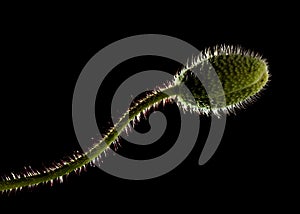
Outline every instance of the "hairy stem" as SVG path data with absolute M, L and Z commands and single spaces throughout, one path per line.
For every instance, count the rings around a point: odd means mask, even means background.
M 10 190 L 17 189 L 29 186 L 33 186 L 37 185 L 41 183 L 51 182 L 56 179 L 59 179 L 68 174 L 84 166 L 92 161 L 96 158 L 103 152 L 113 143 L 129 124 L 132 121 L 140 114 L 148 108 L 161 101 L 167 98 L 169 98 L 175 95 L 175 91 L 176 86 L 173 86 L 160 91 L 157 91 L 141 100 L 135 105 L 129 109 L 123 115 L 110 131 L 91 149 L 86 153 L 79 156 L 54 168 L 47 169 L 42 172 L 35 171 L 29 175 L 21 175 L 17 176 L 12 173 L 13 177 L 7 177 L 2 181 L 0 181 L 0 191 Z
M 114 126 L 104 136 L 97 144 L 86 153 L 77 155 L 59 163 L 40 172 L 36 170 L 30 170 L 22 174 L 12 174 L 5 177 L 0 183 L 0 191 L 16 189 L 28 186 L 34 186 L 42 183 L 53 182 L 53 180 L 62 180 L 63 176 L 82 168 L 87 164 L 93 161 L 113 143 L 118 137 L 137 116 L 156 104 L 167 98 L 171 98 L 175 96 L 183 108 L 190 108 L 196 112 L 211 112 L 218 113 L 218 111 L 227 111 L 236 108 L 250 101 L 262 90 L 267 83 L 269 78 L 268 66 L 265 60 L 256 54 L 230 46 L 220 46 L 222 47 L 206 51 L 193 60 L 191 64 L 184 67 L 176 76 L 172 85 L 162 90 L 156 91 L 137 102 L 133 107 L 129 108 Z M 180 85 L 185 85 L 190 90 L 192 97 L 181 88 Z M 198 75 L 209 84 L 203 85 L 197 75 Z M 213 74 L 217 74 L 219 81 L 216 81 Z M 213 96 L 209 97 L 208 94 L 209 91 Z M 191 73 L 191 69 L 196 70 Z M 214 102 L 213 106 L 209 105 Z M 220 97 L 225 99 L 219 99 Z

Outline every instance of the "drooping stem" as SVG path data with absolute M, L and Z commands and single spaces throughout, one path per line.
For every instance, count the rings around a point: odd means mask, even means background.
M 54 168 L 46 169 L 42 172 L 35 171 L 29 175 L 15 175 L 8 177 L 2 181 L 0 181 L 0 191 L 10 190 L 17 189 L 29 186 L 33 186 L 37 185 L 41 183 L 52 182 L 53 180 L 61 178 L 66 175 L 84 166 L 92 161 L 96 158 L 103 152 L 113 143 L 129 124 L 137 116 L 147 109 L 155 104 L 160 102 L 165 99 L 170 98 L 176 94 L 176 86 L 171 86 L 171 87 L 155 92 L 138 101 L 134 106 L 127 110 L 119 120 L 109 132 L 105 134 L 103 138 L 91 149 L 88 152 L 78 156 L 74 159 L 70 159 L 70 161 L 65 162 Z

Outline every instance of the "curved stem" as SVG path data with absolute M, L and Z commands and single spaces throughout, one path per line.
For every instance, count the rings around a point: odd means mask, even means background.
M 55 179 L 59 179 L 63 176 L 68 174 L 84 166 L 95 159 L 111 145 L 118 137 L 135 117 L 137 116 L 148 108 L 161 101 L 167 98 L 174 96 L 176 91 L 176 86 L 173 86 L 156 92 L 139 101 L 136 105 L 127 110 L 119 120 L 109 132 L 91 149 L 86 153 L 78 156 L 74 159 L 70 159 L 70 161 L 67 161 L 62 164 L 60 164 L 54 168 L 47 169 L 42 172 L 34 171 L 28 175 L 21 175 L 17 176 L 12 173 L 13 177 L 7 177 L 2 181 L 0 181 L 0 191 L 10 190 L 15 189 L 21 188 L 29 186 L 34 186 L 40 184 L 40 183 L 51 182 Z

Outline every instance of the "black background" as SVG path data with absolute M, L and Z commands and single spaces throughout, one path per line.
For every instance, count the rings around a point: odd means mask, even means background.
M 288 195 L 290 174 L 289 167 L 292 160 L 284 158 L 291 141 L 286 134 L 290 124 L 284 120 L 291 117 L 291 110 L 280 100 L 287 95 L 283 88 L 292 88 L 291 84 L 286 84 L 288 79 L 286 74 L 290 66 L 284 59 L 290 57 L 282 53 L 290 53 L 288 48 L 293 47 L 294 28 L 289 21 L 271 16 L 241 18 L 243 13 L 230 16 L 230 13 L 220 12 L 218 18 L 206 18 L 201 15 L 180 20 L 170 18 L 183 14 L 179 10 L 163 18 L 153 17 L 153 11 L 146 14 L 140 13 L 132 14 L 132 18 L 121 16 L 115 20 L 110 14 L 83 20 L 81 13 L 56 17 L 56 13 L 44 15 L 42 11 L 36 15 L 21 16 L 15 20 L 4 21 L 1 42 L 1 106 L 2 118 L 0 170 L 1 174 L 20 169 L 25 165 L 40 167 L 42 163 L 46 165 L 80 148 L 77 142 L 73 128 L 71 111 L 73 91 L 80 72 L 91 57 L 104 47 L 120 39 L 134 35 L 148 33 L 169 35 L 186 41 L 200 50 L 220 44 L 240 45 L 245 48 L 259 53 L 267 59 L 272 77 L 267 89 L 261 93 L 261 98 L 244 110 L 240 110 L 237 115 L 230 115 L 227 120 L 226 129 L 221 143 L 216 153 L 204 166 L 198 166 L 198 159 L 208 132 L 209 118 L 201 118 L 202 126 L 200 132 L 199 141 L 187 159 L 174 170 L 161 177 L 149 180 L 139 181 L 125 180 L 108 175 L 97 168 L 90 168 L 79 176 L 72 175 L 62 184 L 58 184 L 53 187 L 46 185 L 20 192 L 2 195 L 0 201 L 1 207 L 10 204 L 21 204 L 25 209 L 40 205 L 45 209 L 50 208 L 58 211 L 60 206 L 71 210 L 80 208 L 101 210 L 106 207 L 112 211 L 119 209 L 123 211 L 146 210 L 150 209 L 157 210 L 162 206 L 171 207 L 202 208 L 206 203 L 218 203 L 225 200 L 224 207 L 235 207 L 240 204 L 245 208 L 252 208 L 262 205 L 266 207 L 280 204 L 282 197 Z M 146 57 L 132 62 L 122 67 L 119 72 L 135 73 L 147 69 L 160 69 L 172 73 L 176 64 L 162 59 Z M 100 105 L 98 98 L 97 103 L 98 124 L 107 124 L 109 119 L 101 114 L 109 105 Z M 101 88 L 102 92 L 110 93 L 122 76 L 116 72 L 115 81 Z M 172 105 L 163 111 L 176 112 Z M 163 153 L 166 147 L 158 146 L 152 153 L 160 149 Z M 135 205 L 142 205 L 144 209 L 138 209 Z M 219 204 L 214 204 L 211 209 L 217 208 Z M 135 69 L 128 71 L 135 64 Z M 176 117 L 169 120 L 176 121 Z M 11 209 L 18 208 L 11 205 Z

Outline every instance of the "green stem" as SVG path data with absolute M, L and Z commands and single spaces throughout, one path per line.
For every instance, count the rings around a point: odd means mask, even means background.
M 174 96 L 176 91 L 176 86 L 173 86 L 160 91 L 154 93 L 141 100 L 134 106 L 127 110 L 119 120 L 109 132 L 91 149 L 87 153 L 80 155 L 76 158 L 71 161 L 65 162 L 57 167 L 50 169 L 44 171 L 40 173 L 31 173 L 31 175 L 27 175 L 15 176 L 7 178 L 0 182 L 0 191 L 11 190 L 31 186 L 37 185 L 41 183 L 51 182 L 53 180 L 62 178 L 62 176 L 67 175 L 72 172 L 84 166 L 94 160 L 112 144 L 124 130 L 132 120 L 141 113 L 148 108 L 155 104 L 160 102 L 165 99 Z

